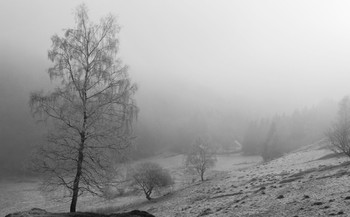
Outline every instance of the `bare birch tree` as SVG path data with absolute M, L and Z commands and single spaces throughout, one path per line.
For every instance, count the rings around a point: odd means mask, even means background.
M 112 171 L 114 154 L 123 151 L 131 144 L 132 134 L 131 124 L 135 117 L 137 110 L 133 97 L 137 86 L 131 82 L 127 73 L 127 68 L 117 56 L 119 45 L 118 34 L 120 29 L 114 16 L 110 15 L 101 19 L 97 25 L 89 19 L 85 4 L 78 6 L 75 14 L 76 28 L 66 29 L 63 36 L 54 35 L 51 39 L 52 46 L 48 53 L 49 58 L 54 64 L 48 71 L 49 77 L 58 85 L 53 91 L 46 93 L 40 91 L 31 94 L 30 105 L 33 115 L 40 120 L 47 120 L 48 131 L 47 143 L 40 148 L 34 161 L 35 168 L 44 175 L 44 188 L 49 191 L 64 190 L 71 201 L 70 212 L 75 212 L 79 195 L 86 193 L 99 194 L 102 186 Z

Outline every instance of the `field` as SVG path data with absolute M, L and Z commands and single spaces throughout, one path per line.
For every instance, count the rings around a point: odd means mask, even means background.
M 235 216 L 239 217 L 244 216 L 345 216 L 350 213 L 350 165 L 347 157 L 334 155 L 331 151 L 319 144 L 315 144 L 293 152 L 267 163 L 263 163 L 260 157 L 250 156 L 242 156 L 238 154 L 220 155 L 216 166 L 207 175 L 207 180 L 203 182 L 196 180 L 194 182 L 190 181 L 183 175 L 182 156 L 160 156 L 146 160 L 159 163 L 170 170 L 176 182 L 176 186 L 171 191 L 157 196 L 153 201 L 148 201 L 141 195 L 120 197 L 109 201 L 98 198 L 87 197 L 81 198 L 78 204 L 78 210 L 108 213 L 138 209 L 145 210 L 157 216 Z M 24 182 L 3 182 L 0 187 L 1 195 L 0 207 L 2 216 L 10 212 L 29 209 L 35 207 L 41 208 L 51 211 L 68 211 L 68 203 L 59 203 L 48 200 L 37 190 L 38 184 L 35 180 L 28 180 Z
M 4 180 L 0 182 L 0 216 L 3 216 L 9 213 L 19 211 L 30 209 L 34 207 L 41 208 L 54 212 L 65 211 L 69 210 L 69 202 L 54 201 L 44 195 L 38 190 L 39 186 L 39 181 L 34 179 L 21 179 L 17 178 L 10 180 Z M 83 211 L 96 209 L 106 207 L 112 207 L 124 206 L 131 203 L 139 203 L 145 201 L 143 195 L 135 196 L 122 197 L 112 200 L 112 201 L 94 197 L 87 197 L 79 198 L 78 207 L 77 209 Z M 183 184 L 185 177 L 182 172 L 182 168 L 183 156 L 179 155 L 174 156 L 160 156 L 144 160 L 155 162 L 170 170 L 178 186 Z M 220 171 L 226 171 L 235 167 L 240 168 L 256 163 L 260 161 L 260 157 L 242 157 L 238 155 L 219 155 L 217 163 L 213 170 Z

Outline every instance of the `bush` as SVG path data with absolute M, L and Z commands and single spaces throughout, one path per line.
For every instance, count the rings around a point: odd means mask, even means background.
M 158 190 L 172 186 L 174 182 L 169 172 L 156 163 L 147 162 L 145 163 L 141 163 L 137 165 L 133 170 L 132 168 L 131 174 L 132 186 L 139 190 L 143 192 L 148 200 L 151 200 L 151 195 L 153 191 Z

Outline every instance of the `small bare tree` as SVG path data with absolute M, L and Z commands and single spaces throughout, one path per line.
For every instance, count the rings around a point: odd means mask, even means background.
M 55 35 L 51 38 L 52 46 L 48 53 L 48 57 L 54 64 L 48 71 L 50 77 L 58 86 L 52 91 L 46 94 L 41 91 L 31 94 L 30 105 L 33 114 L 41 120 L 48 120 L 48 131 L 47 143 L 38 150 L 34 163 L 36 170 L 44 175 L 44 189 L 48 191 L 54 191 L 58 190 L 66 192 L 66 196 L 71 198 L 70 212 L 75 212 L 77 203 L 78 197 L 87 192 L 99 195 L 104 182 L 110 180 L 110 175 L 113 170 L 113 163 L 114 153 L 123 151 L 130 145 L 132 137 L 132 130 L 131 125 L 137 111 L 133 98 L 136 87 L 130 80 L 127 73 L 127 68 L 117 57 L 119 41 L 116 35 L 120 29 L 112 15 L 105 17 L 97 24 L 90 21 L 85 5 L 80 5 L 76 11 L 76 28 L 67 29 L 62 37 Z
M 340 102 L 339 105 L 338 116 L 336 121 L 332 127 L 327 133 L 326 135 L 329 141 L 332 146 L 332 150 L 337 153 L 342 153 L 350 157 L 350 100 L 349 96 L 345 96 Z
M 204 173 L 210 168 L 214 166 L 217 160 L 216 158 L 216 154 L 215 152 L 208 141 L 200 138 L 199 138 L 195 140 L 195 141 L 188 152 L 185 157 L 185 164 L 186 170 L 192 173 L 200 175 L 201 181 L 204 181 Z
M 141 163 L 134 168 L 131 173 L 132 186 L 133 186 L 137 188 L 142 191 L 145 195 L 147 200 L 151 200 L 151 195 L 154 190 L 160 190 L 160 189 L 168 187 L 174 184 L 174 183 L 171 176 L 169 172 L 156 163 L 147 162 L 145 163 Z

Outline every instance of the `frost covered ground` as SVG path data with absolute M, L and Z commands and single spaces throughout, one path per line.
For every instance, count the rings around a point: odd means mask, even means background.
M 69 210 L 69 202 L 60 202 L 51 200 L 50 198 L 44 195 L 38 190 L 39 186 L 38 180 L 32 179 L 26 179 L 16 178 L 11 180 L 6 180 L 0 181 L 0 217 L 13 212 L 28 210 L 35 207 L 44 209 L 51 212 L 65 212 Z M 106 200 L 96 197 L 87 197 L 87 196 L 79 198 L 77 210 L 86 211 L 107 207 L 111 207 L 115 210 L 119 210 L 119 207 L 124 207 L 125 205 L 146 203 L 143 195 L 135 195 L 133 196 L 122 197 L 112 200 Z M 171 173 L 175 180 L 176 184 L 172 190 L 175 191 L 192 182 L 191 178 L 183 174 L 183 156 L 179 155 L 173 156 L 164 156 L 166 155 L 143 160 L 146 161 L 152 161 L 160 164 L 164 167 L 170 170 Z M 236 167 L 243 167 L 256 162 L 260 161 L 260 157 L 246 157 L 227 155 L 218 156 L 218 163 L 214 169 L 220 171 L 226 171 L 236 165 Z
M 267 163 L 262 163 L 256 159 L 245 159 L 239 156 L 227 156 L 238 161 L 229 164 L 220 171 L 220 167 L 213 171 L 205 182 L 196 182 L 151 202 L 132 203 L 124 208 L 125 210 L 134 209 L 143 209 L 157 216 L 235 216 L 239 217 L 246 216 L 344 216 L 350 216 L 350 166 L 346 157 L 335 157 L 330 150 L 316 144 L 304 148 Z M 111 212 L 120 208 L 104 207 L 96 210 Z
M 325 148 L 320 144 L 314 144 L 267 163 L 262 163 L 260 157 L 245 157 L 235 154 L 219 156 L 217 166 L 207 174 L 207 180 L 203 182 L 196 180 L 194 181 L 183 175 L 182 156 L 161 156 L 148 160 L 158 162 L 171 171 L 176 180 L 176 184 L 172 191 L 168 191 L 151 201 L 147 201 L 142 195 L 123 197 L 108 201 L 97 198 L 84 197 L 80 200 L 78 209 L 82 211 L 115 212 L 136 209 L 144 210 L 161 217 L 172 216 L 280 216 L 350 216 L 350 165 L 346 157 L 334 156 L 331 151 Z M 22 183 L 4 183 L 0 185 L 0 216 L 14 211 L 29 209 L 35 207 L 43 208 L 49 211 L 67 211 L 68 204 L 49 202 L 36 190 L 37 182 L 24 182 Z

